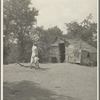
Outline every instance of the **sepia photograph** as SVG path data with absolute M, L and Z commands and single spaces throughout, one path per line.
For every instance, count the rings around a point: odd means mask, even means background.
M 1 96 L 1 100 L 99 100 L 98 91 L 98 75 L 99 71 L 98 64 L 98 54 L 99 56 L 98 44 L 98 0 L 2 0 L 1 5 L 2 3 L 2 16 L 1 20 L 2 24 L 2 30 L 1 34 L 2 38 L 2 55 L 1 78 L 2 76 L 1 87 L 2 91 Z

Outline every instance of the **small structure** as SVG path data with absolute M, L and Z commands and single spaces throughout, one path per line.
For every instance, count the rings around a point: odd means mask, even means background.
M 57 37 L 54 41 L 51 46 L 50 53 L 50 58 L 51 60 L 50 61 L 54 63 L 61 62 L 65 62 L 66 57 L 65 52 L 66 54 L 66 46 L 70 45 L 69 44 L 69 42 Z
M 96 65 L 97 63 L 97 49 L 94 47 L 83 41 L 79 39 L 72 39 L 74 40 L 70 39 L 65 40 L 61 38 L 59 38 L 57 37 L 53 43 L 52 43 L 50 51 L 50 62 L 56 63 L 61 62 L 77 63 L 81 64 L 82 65 L 88 65 L 90 64 L 93 65 L 91 64 Z
M 68 40 L 70 44 L 67 49 L 67 62 L 74 63 L 78 63 L 82 65 L 96 65 L 97 63 L 97 49 L 94 47 L 90 45 L 84 41 L 79 39 L 75 39 L 73 40 Z

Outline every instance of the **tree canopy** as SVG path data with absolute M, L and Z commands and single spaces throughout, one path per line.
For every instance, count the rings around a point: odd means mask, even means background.
M 15 41 L 19 44 L 21 49 L 20 50 L 20 54 L 22 54 L 21 57 L 23 54 L 24 52 L 25 40 L 26 42 L 29 37 L 30 39 L 29 35 L 29 31 L 31 27 L 35 24 L 36 24 L 36 16 L 38 16 L 38 10 L 37 10 L 33 7 L 29 6 L 31 5 L 31 1 L 29 0 L 4 0 L 3 18 L 4 34 L 3 32 L 4 36 L 4 51 L 7 52 L 8 50 L 6 49 L 12 41 L 14 44 L 14 40 Z M 5 58 L 3 59 L 6 59 L 6 55 Z
M 67 28 L 67 33 L 68 31 L 67 36 L 69 38 L 78 38 L 83 40 L 95 47 L 96 47 L 97 44 L 95 43 L 98 41 L 94 41 L 94 37 L 95 39 L 97 35 L 97 23 L 91 21 L 93 17 L 91 13 L 89 16 L 80 23 L 76 22 L 77 21 L 73 21 L 69 23 L 67 23 L 65 24 Z

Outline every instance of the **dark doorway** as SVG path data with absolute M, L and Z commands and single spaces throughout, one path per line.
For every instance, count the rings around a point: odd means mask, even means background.
M 52 63 L 57 63 L 57 58 L 56 57 L 52 57 Z
M 61 63 L 63 63 L 65 59 L 65 43 L 60 43 L 59 46 L 60 58 Z

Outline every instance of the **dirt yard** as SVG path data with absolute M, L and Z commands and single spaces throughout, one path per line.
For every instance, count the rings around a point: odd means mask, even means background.
M 97 100 L 97 67 L 89 67 L 81 66 L 73 64 L 65 63 L 59 64 L 40 64 L 41 69 L 37 69 L 37 70 L 29 68 L 29 64 L 23 64 L 27 67 L 22 67 L 16 64 L 4 65 L 4 73 L 3 77 L 4 81 L 4 99 L 2 100 Z

